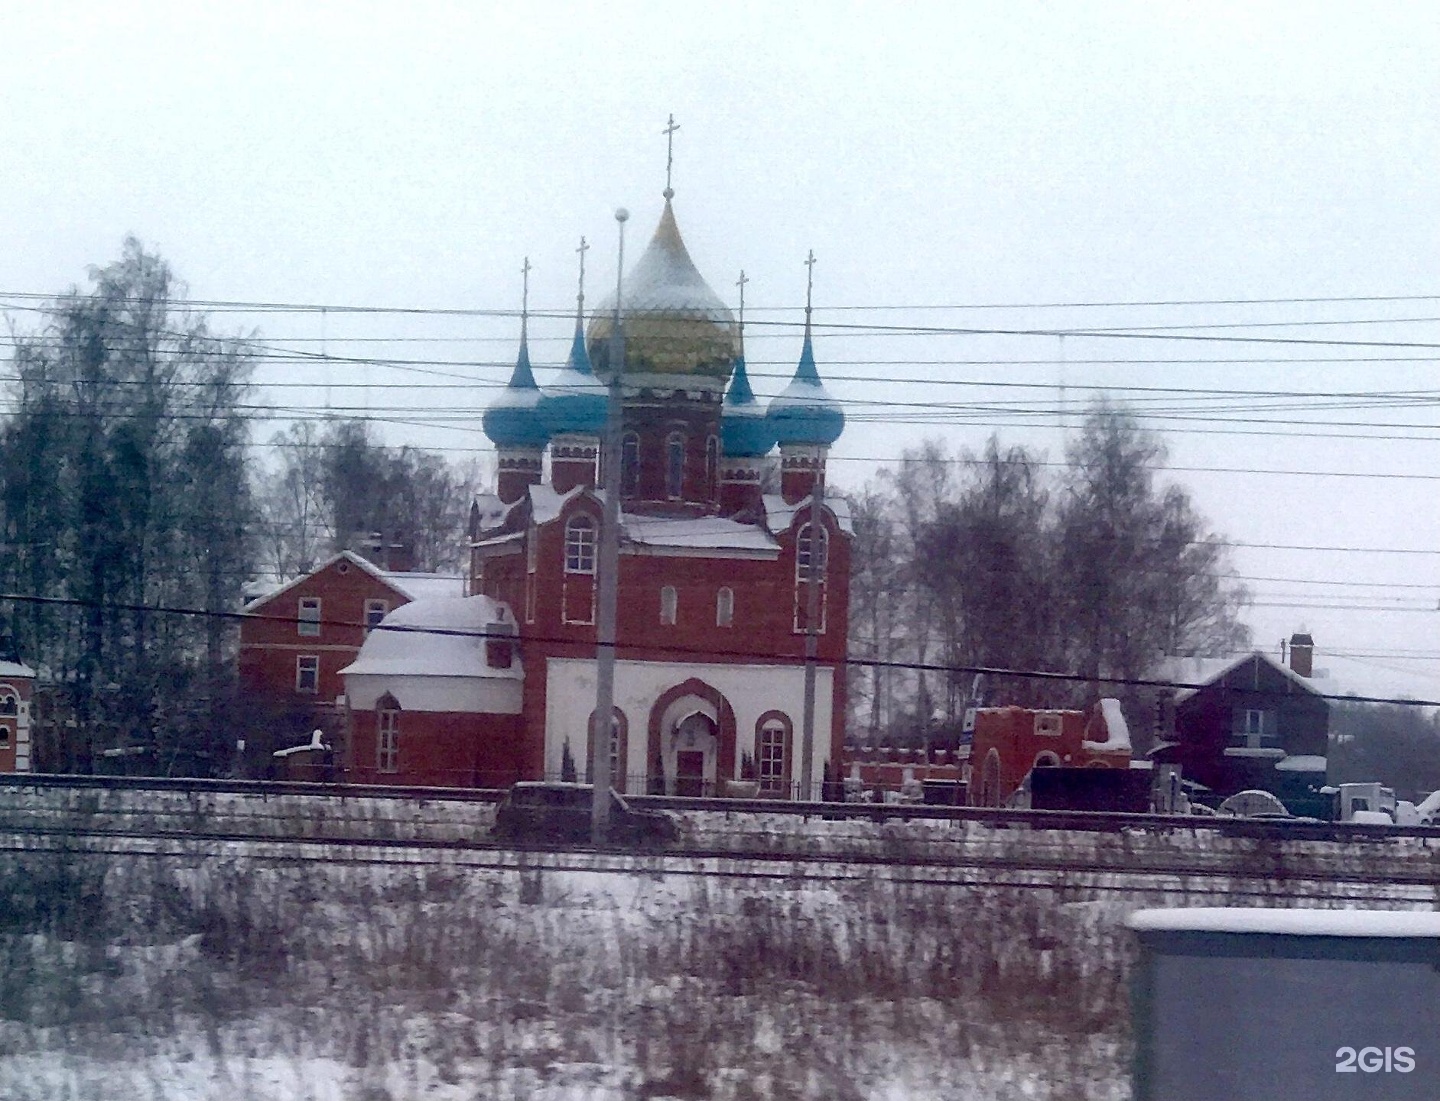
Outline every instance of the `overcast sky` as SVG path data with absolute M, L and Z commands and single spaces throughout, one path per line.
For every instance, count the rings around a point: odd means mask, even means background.
M 0 5 L 0 215 L 8 229 L 0 295 L 18 328 L 35 324 L 17 294 L 60 291 L 117 256 L 126 233 L 164 254 L 197 300 L 327 306 L 326 311 L 218 311 L 217 328 L 256 330 L 277 352 L 256 374 L 276 412 L 358 411 L 379 419 L 383 438 L 472 454 L 485 446 L 477 415 L 514 362 L 522 258 L 532 261 L 533 324 L 537 365 L 561 360 L 575 293 L 575 244 L 587 235 L 592 302 L 614 284 L 615 207 L 632 210 L 627 256 L 638 256 L 661 210 L 667 114 L 676 114 L 675 209 L 693 257 L 716 290 L 733 302 L 739 269 L 747 271 L 748 347 L 761 396 L 778 391 L 796 358 L 807 249 L 816 251 L 817 357 L 852 421 L 834 453 L 836 482 L 855 487 L 928 435 L 977 450 L 990 432 L 1061 455 L 1060 399 L 1079 409 L 1103 388 L 1153 414 L 1174 470 L 1216 530 L 1239 543 L 1233 562 L 1257 595 L 1249 619 L 1265 649 L 1301 626 L 1313 632 L 1332 688 L 1440 699 L 1440 415 L 1440 170 L 1440 5 L 1433 4 L 1076 3 L 959 5 L 134 4 Z M 343 313 L 345 306 L 480 309 L 493 317 Z M 1068 335 L 896 334 L 855 325 L 1072 333 Z M 1225 341 L 1154 340 L 1155 325 Z M 350 358 L 295 364 L 281 349 Z M 1370 547 L 1369 553 L 1282 547 Z

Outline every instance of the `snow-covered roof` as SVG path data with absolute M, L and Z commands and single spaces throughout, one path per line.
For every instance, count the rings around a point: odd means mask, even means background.
M 33 679 L 36 675 L 35 671 L 23 663 L 8 661 L 0 661 L 0 677 L 21 679 L 26 678 Z
M 1292 755 L 1283 758 L 1275 763 L 1274 767 L 1278 770 L 1285 771 L 1312 772 L 1326 773 L 1328 766 L 1327 758 L 1322 755 Z
M 486 631 L 492 624 L 505 623 L 513 633 L 516 621 L 507 606 L 486 596 L 456 597 L 418 599 L 389 613 L 366 638 L 355 662 L 340 671 L 344 674 L 413 675 L 431 677 L 471 677 L 521 679 L 523 673 L 517 661 L 506 669 L 491 669 L 486 662 Z
M 474 504 L 478 514 L 479 527 L 481 531 L 489 531 L 501 525 L 507 518 L 512 510 L 520 500 L 506 504 L 494 493 L 480 493 L 475 496 Z
M 251 611 L 283 594 L 342 560 L 355 566 L 412 600 L 424 597 L 463 595 L 464 582 L 462 576 L 400 571 L 384 571 L 359 554 L 346 550 L 334 555 L 309 572 L 256 595 L 245 604 L 243 610 Z
M 379 576 L 412 600 L 464 596 L 464 578 L 459 575 L 395 571 L 380 571 Z
M 768 532 L 758 526 L 720 517 L 683 518 L 679 519 L 622 514 L 622 528 L 625 536 L 633 543 L 647 546 L 734 551 L 757 551 L 778 555 L 778 543 Z
M 1351 937 L 1440 937 L 1440 911 L 1386 911 L 1208 907 L 1140 910 L 1130 914 L 1126 921 L 1127 927 L 1139 931 L 1242 933 L 1306 936 Z
M 796 513 L 810 508 L 811 497 L 807 496 L 794 504 L 788 504 L 780 494 L 767 494 L 762 497 L 766 515 L 766 526 L 771 532 L 778 533 L 791 527 Z M 848 501 L 840 495 L 827 495 L 822 497 L 822 506 L 831 511 L 840 530 L 849 536 L 854 534 L 853 523 Z
M 1103 742 L 1082 741 L 1082 747 L 1088 751 L 1111 752 L 1131 752 L 1131 741 L 1127 723 L 1118 699 L 1111 698 L 1101 698 L 1100 703 L 1101 712 L 1107 732 L 1107 740 Z
M 531 504 L 531 514 L 533 522 L 537 525 L 549 523 L 558 518 L 565 504 L 574 498 L 586 492 L 585 487 L 576 486 L 564 493 L 558 493 L 550 485 L 538 484 L 528 487 Z M 597 491 L 595 497 L 603 499 L 603 495 Z
M 1321 689 L 1310 679 L 1300 675 L 1262 651 L 1257 650 L 1235 657 L 1222 658 L 1168 657 L 1161 662 L 1155 678 L 1181 684 L 1204 686 L 1217 682 L 1253 658 L 1257 658 L 1309 693 L 1323 695 Z M 1176 690 L 1176 703 L 1188 699 L 1198 691 L 1197 686 Z

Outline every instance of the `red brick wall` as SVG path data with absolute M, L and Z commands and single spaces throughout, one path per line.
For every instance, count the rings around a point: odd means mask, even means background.
M 345 559 L 333 563 L 254 609 L 254 617 L 242 620 L 239 660 L 241 682 L 248 690 L 300 705 L 330 705 L 345 690 L 338 671 L 354 661 L 365 636 L 364 617 L 366 600 L 386 600 L 390 611 L 408 602 L 406 597 L 362 567 Z M 296 693 L 296 658 L 301 655 L 317 655 L 320 668 L 318 690 L 313 695 Z M 319 636 L 300 635 L 297 622 L 300 599 L 315 597 L 321 599 L 321 622 Z
M 505 787 L 526 776 L 522 715 L 487 715 L 401 711 L 398 720 L 398 772 L 380 773 L 377 767 L 377 723 L 375 711 L 351 713 L 349 766 L 344 779 L 351 783 L 477 787 Z

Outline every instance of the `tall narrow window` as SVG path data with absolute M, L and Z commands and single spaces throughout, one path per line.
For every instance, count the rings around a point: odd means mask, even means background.
M 807 524 L 800 529 L 797 544 L 797 560 L 796 575 L 797 581 L 809 581 L 812 556 L 812 542 L 818 543 L 818 553 L 815 554 L 818 579 L 823 582 L 826 570 L 828 551 L 828 533 L 821 527 L 819 540 L 812 540 L 811 534 L 812 526 Z
M 524 610 L 527 623 L 534 623 L 536 616 L 536 604 L 537 594 L 536 575 L 538 563 L 538 529 L 532 524 L 528 529 L 526 539 L 526 568 Z
M 667 585 L 662 588 L 660 594 L 660 621 L 662 625 L 674 625 L 677 619 L 678 599 L 676 587 Z
M 576 515 L 566 525 L 566 546 L 565 567 L 566 573 L 587 574 L 595 574 L 596 534 L 595 520 L 586 515 Z
M 318 694 L 319 659 L 318 655 L 298 655 L 296 659 L 296 670 L 295 689 L 297 693 L 310 694 Z
M 716 608 L 716 626 L 721 627 L 731 627 L 733 623 L 734 605 L 734 595 L 733 590 L 727 587 L 722 587 L 717 591 Z
M 10 689 L 0 689 L 0 716 L 18 716 L 18 696 Z
M 398 705 L 393 698 L 387 695 L 377 705 L 376 719 L 377 725 L 377 770 L 383 773 L 398 773 L 398 756 L 399 710 Z
M 298 603 L 297 628 L 299 636 L 315 637 L 321 635 L 321 599 L 317 597 L 301 598 Z
M 685 440 L 682 434 L 674 433 L 668 437 L 666 447 L 666 488 L 667 496 L 673 499 L 679 499 L 683 496 L 685 459 Z
M 621 495 L 632 497 L 638 495 L 640 482 L 640 443 L 638 435 L 633 432 L 627 432 L 622 436 L 621 453 Z
M 705 493 L 707 498 L 712 498 L 716 495 L 718 486 L 719 450 L 719 443 L 718 438 L 712 435 L 707 438 L 705 461 Z

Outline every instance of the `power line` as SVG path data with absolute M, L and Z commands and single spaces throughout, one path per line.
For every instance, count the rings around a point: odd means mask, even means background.
M 976 665 L 897 661 L 849 656 L 823 660 L 828 665 L 972 675 L 1053 682 L 1149 688 L 1200 689 L 1208 684 L 1172 680 L 1092 675 L 1067 672 Z M 0 601 L 146 614 L 217 618 L 232 622 L 272 622 L 292 626 L 298 621 L 292 616 L 276 616 L 159 605 L 135 604 L 0 592 Z M 637 652 L 695 659 L 789 659 L 799 665 L 799 655 L 779 655 L 751 650 L 646 643 L 622 642 L 617 645 L 618 653 Z M 574 643 L 574 639 L 533 634 L 524 636 L 466 629 L 382 624 L 368 629 L 426 636 L 456 637 L 499 642 L 535 642 Z M 1440 707 L 1440 701 L 1316 692 L 1315 696 L 1331 701 Z M 360 621 L 318 619 L 322 625 L 364 628 Z

